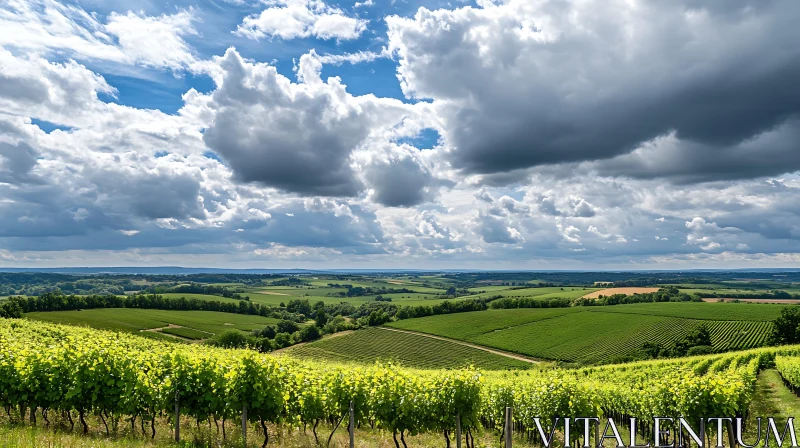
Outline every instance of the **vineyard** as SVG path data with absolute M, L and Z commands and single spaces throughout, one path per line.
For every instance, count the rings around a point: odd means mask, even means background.
M 703 324 L 709 328 L 714 349 L 722 351 L 754 348 L 764 345 L 773 325 L 766 318 L 775 318 L 781 308 L 769 305 L 710 303 L 655 303 L 596 307 L 578 307 L 555 309 L 494 310 L 426 317 L 399 321 L 387 324 L 392 327 L 437 335 L 517 353 L 531 357 L 589 364 L 612 362 L 635 354 L 646 341 L 668 347 Z
M 645 421 L 655 416 L 692 417 L 743 415 L 752 397 L 758 369 L 777 355 L 779 369 L 785 355 L 796 355 L 800 348 L 760 349 L 729 354 L 568 370 L 480 371 L 469 368 L 454 370 L 413 370 L 382 363 L 369 366 L 304 361 L 243 351 L 161 343 L 130 335 L 26 321 L 0 320 L 0 405 L 19 419 L 39 415 L 44 419 L 66 417 L 81 431 L 88 432 L 87 416 L 98 416 L 111 429 L 125 424 L 142 437 L 150 437 L 158 421 L 168 420 L 177 406 L 182 416 L 201 422 L 241 418 L 258 430 L 266 443 L 275 424 L 312 428 L 316 438 L 318 428 L 335 428 L 344 417 L 353 401 L 355 424 L 385 429 L 405 444 L 404 435 L 424 432 L 451 435 L 458 415 L 468 441 L 473 430 L 501 428 L 504 407 L 513 406 L 515 431 L 536 439 L 533 417 L 604 415 L 625 419 L 632 416 Z M 650 429 L 641 427 L 644 436 Z
M 694 302 L 684 303 L 667 303 L 648 303 L 600 307 L 592 308 L 588 311 L 608 313 L 618 313 L 673 317 L 706 320 L 745 321 L 771 321 L 778 317 L 782 307 L 770 304 L 726 303 L 698 303 Z
M 531 364 L 448 341 L 438 340 L 424 336 L 375 328 L 370 328 L 345 335 L 323 339 L 319 341 L 290 348 L 288 353 L 293 356 L 324 361 L 372 363 L 376 361 L 395 362 L 400 365 L 424 368 L 454 368 L 472 366 L 483 369 L 527 369 Z

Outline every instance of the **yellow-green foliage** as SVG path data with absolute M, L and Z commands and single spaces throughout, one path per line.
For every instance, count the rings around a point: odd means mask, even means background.
M 788 353 L 784 355 L 779 355 L 775 357 L 775 366 L 781 375 L 792 387 L 792 389 L 800 388 L 800 353 Z
M 504 407 L 512 405 L 518 426 L 534 429 L 533 418 L 598 415 L 635 417 L 645 420 L 657 416 L 687 417 L 730 416 L 744 412 L 753 396 L 756 374 L 763 363 L 777 354 L 795 354 L 798 348 L 760 349 L 737 353 L 569 370 L 557 368 L 525 371 L 427 370 L 404 369 L 391 364 L 359 366 L 296 360 L 287 356 L 277 357 L 247 351 L 162 343 L 130 335 L 20 320 L 0 320 L 0 406 L 16 409 L 32 407 L 55 411 L 77 410 L 81 414 L 136 416 L 149 422 L 157 415 L 172 412 L 177 394 L 182 414 L 203 421 L 210 416 L 234 418 L 246 407 L 249 421 L 300 424 L 320 421 L 337 422 L 347 413 L 350 401 L 354 401 L 356 423 L 372 424 L 390 431 L 404 431 L 409 433 L 450 431 L 455 425 L 455 416 L 460 414 L 463 427 L 500 426 Z

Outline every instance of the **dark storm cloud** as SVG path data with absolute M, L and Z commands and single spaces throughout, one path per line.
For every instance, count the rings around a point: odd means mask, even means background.
M 432 199 L 435 184 L 441 182 L 436 180 L 428 169 L 424 167 L 411 156 L 403 156 L 379 161 L 368 166 L 365 170 L 365 178 L 373 190 L 372 200 L 382 205 L 393 207 L 410 207 Z
M 216 114 L 213 123 L 204 134 L 204 142 L 229 164 L 238 179 L 245 182 L 253 182 L 304 195 L 333 196 L 355 196 L 364 188 L 350 164 L 350 153 L 362 144 L 371 131 L 396 109 L 401 112 L 400 103 L 392 100 L 379 100 L 372 97 L 353 97 L 345 92 L 344 86 L 333 79 L 324 84 L 319 77 L 320 63 L 312 56 L 306 55 L 301 58 L 298 76 L 302 83 L 295 84 L 279 74 L 273 66 L 246 64 L 234 50 L 228 50 L 220 64 L 225 73 L 222 85 L 212 94 L 213 104 Z
M 635 7 L 616 1 L 606 10 L 619 13 L 599 13 L 594 4 L 563 1 L 536 3 L 511 0 L 506 4 L 481 10 L 469 8 L 453 11 L 420 11 L 414 19 L 388 18 L 391 44 L 400 58 L 399 72 L 406 94 L 433 99 L 443 117 L 446 141 L 456 149 L 451 153 L 452 165 L 471 173 L 499 173 L 537 165 L 605 159 L 627 153 L 657 137 L 673 133 L 685 154 L 705 146 L 708 160 L 719 158 L 738 159 L 716 170 L 683 158 L 687 179 L 743 177 L 792 171 L 800 168 L 798 152 L 789 132 L 771 151 L 770 157 L 783 157 L 784 164 L 759 161 L 756 149 L 737 151 L 750 140 L 800 115 L 800 45 L 800 29 L 796 25 L 800 15 L 800 2 L 785 0 L 762 2 L 643 2 Z M 731 177 L 731 169 L 741 170 Z

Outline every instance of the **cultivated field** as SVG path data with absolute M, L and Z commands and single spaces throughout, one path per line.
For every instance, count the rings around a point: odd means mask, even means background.
M 574 299 L 584 296 L 588 293 L 594 292 L 596 288 L 576 287 L 529 287 L 518 289 L 514 289 L 520 287 L 506 286 L 488 286 L 484 287 L 478 287 L 469 289 L 477 293 L 467 296 L 463 296 L 458 298 L 486 298 L 498 296 L 519 298 L 524 297 L 534 297 L 543 299 L 558 298 L 563 298 Z
M 92 327 L 92 328 L 136 333 L 148 333 L 143 336 L 152 337 L 154 332 L 142 332 L 141 330 L 170 327 L 170 325 L 182 327 L 162 330 L 162 332 L 190 339 L 203 339 L 226 330 L 234 329 L 249 331 L 277 323 L 276 319 L 255 316 L 207 311 L 173 311 L 138 309 L 115 309 L 111 308 L 75 311 L 38 312 L 28 313 L 24 316 L 29 319 L 49 322 Z
M 800 300 L 792 299 L 748 299 L 726 298 L 707 298 L 702 300 L 705 302 L 732 302 L 753 303 L 772 304 L 776 304 L 793 305 L 800 304 Z
M 407 366 L 421 368 L 446 368 L 465 367 L 471 365 L 483 369 L 524 369 L 530 367 L 530 363 L 513 359 L 453 342 L 436 339 L 430 337 L 376 328 L 369 328 L 341 336 L 322 339 L 312 343 L 296 346 L 283 352 L 296 357 L 324 360 L 334 360 L 338 362 L 354 362 L 371 364 L 378 360 L 395 362 Z
M 664 303 L 648 303 L 595 307 L 588 307 L 589 312 L 639 314 L 675 317 L 691 319 L 710 320 L 771 321 L 778 317 L 783 307 L 766 304 L 727 303 L 671 302 Z
M 651 303 L 645 304 L 569 308 L 493 310 L 434 316 L 399 321 L 387 324 L 392 327 L 443 336 L 538 358 L 587 363 L 604 363 L 634 355 L 645 342 L 654 342 L 667 347 L 704 323 L 709 327 L 713 348 L 724 350 L 752 348 L 763 345 L 772 327 L 771 321 L 780 313 L 780 307 L 767 305 L 712 303 Z
M 597 298 L 601 296 L 611 296 L 617 294 L 631 295 L 636 294 L 648 293 L 655 292 L 659 290 L 659 288 L 635 287 L 626 287 L 622 288 L 609 288 L 598 290 L 581 296 L 587 298 Z

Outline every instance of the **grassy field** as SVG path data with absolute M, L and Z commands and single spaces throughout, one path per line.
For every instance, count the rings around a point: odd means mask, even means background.
M 390 360 L 403 365 L 424 368 L 451 368 L 472 365 L 484 369 L 523 369 L 529 367 L 531 364 L 456 343 L 423 336 L 375 328 L 369 328 L 344 335 L 323 339 L 319 341 L 290 348 L 286 353 L 292 356 L 348 362 L 372 363 L 378 360 Z
M 169 324 L 200 331 L 192 334 L 199 337 L 200 332 L 215 334 L 226 330 L 235 329 L 246 331 L 263 328 L 268 325 L 277 323 L 276 319 L 255 316 L 206 311 L 175 311 L 136 309 L 97 309 L 78 311 L 37 312 L 25 314 L 25 318 L 49 322 L 91 327 L 101 329 L 138 333 L 140 330 L 167 327 Z
M 706 303 L 658 303 L 593 307 L 575 307 L 571 308 L 492 310 L 425 317 L 398 321 L 388 324 L 392 327 L 447 337 L 538 358 L 587 363 L 603 363 L 635 354 L 645 342 L 655 342 L 667 347 L 702 324 L 709 326 L 713 346 L 719 350 L 743 349 L 760 346 L 765 342 L 772 326 L 771 321 L 781 311 L 779 306 L 752 304 Z

